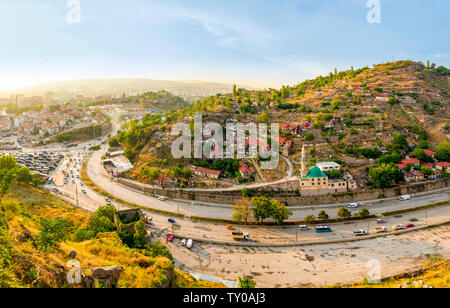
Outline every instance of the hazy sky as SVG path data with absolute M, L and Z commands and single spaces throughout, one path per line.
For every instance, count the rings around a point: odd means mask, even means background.
M 371 24 L 366 21 L 368 0 L 145 0 L 81 0 L 81 23 L 67 23 L 67 0 L 0 0 L 0 90 L 25 86 L 50 81 L 87 78 L 149 78 L 171 80 L 193 79 L 232 82 L 249 85 L 274 86 L 289 84 L 332 71 L 336 67 L 340 70 L 400 59 L 429 60 L 450 67 L 450 0 L 381 0 L 381 24 Z

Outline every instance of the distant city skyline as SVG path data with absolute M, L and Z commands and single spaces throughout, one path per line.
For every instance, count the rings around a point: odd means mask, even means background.
M 356 68 L 383 62 L 408 59 L 425 62 L 429 60 L 439 65 L 450 66 L 450 23 L 448 17 L 450 2 L 442 0 L 429 1 L 411 0 L 381 0 L 381 23 L 369 23 L 366 17 L 369 10 L 366 0 L 313 1 L 309 0 L 240 0 L 217 1 L 211 0 L 174 0 L 170 1 L 144 0 L 115 1 L 99 0 L 93 1 L 79 0 L 81 7 L 80 23 L 69 23 L 67 19 L 70 9 L 66 0 L 0 0 L 0 33 L 2 40 L 0 51 L 0 92 L 54 81 L 105 78 L 144 78 L 160 80 L 199 80 L 260 87 L 278 87 L 284 84 L 294 84 L 334 70 L 346 70 L 352 66 Z

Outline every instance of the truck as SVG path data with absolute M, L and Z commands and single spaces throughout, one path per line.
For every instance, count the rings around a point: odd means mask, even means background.
M 249 233 L 237 232 L 232 232 L 233 239 L 236 241 L 246 241 L 250 240 Z

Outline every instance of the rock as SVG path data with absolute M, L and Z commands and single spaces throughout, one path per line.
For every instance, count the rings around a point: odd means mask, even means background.
M 69 259 L 75 259 L 77 254 L 76 251 L 75 252 L 74 250 L 70 252 L 69 255 Z
M 104 267 L 94 268 L 93 271 L 93 275 L 92 275 L 94 279 L 104 282 L 106 288 L 115 288 L 118 286 L 118 282 L 123 271 L 123 267 L 112 266 L 108 266 L 110 267 Z

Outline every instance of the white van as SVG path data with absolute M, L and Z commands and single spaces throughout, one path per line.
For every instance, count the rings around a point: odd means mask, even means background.
M 187 244 L 186 242 L 186 246 L 189 250 L 190 249 L 193 247 L 193 240 L 192 239 L 188 239 Z
M 409 195 L 406 195 L 399 197 L 399 200 L 402 201 L 406 201 L 411 199 L 411 196 Z

